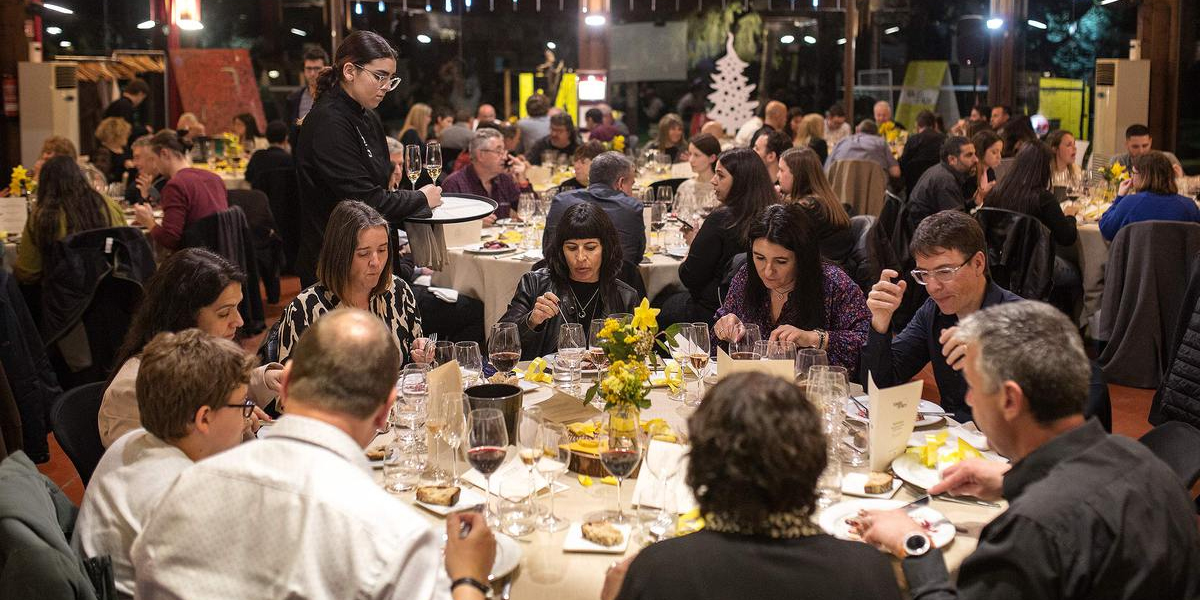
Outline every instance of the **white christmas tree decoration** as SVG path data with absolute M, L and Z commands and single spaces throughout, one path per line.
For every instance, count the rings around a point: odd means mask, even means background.
M 739 58 L 733 46 L 734 37 L 732 33 L 727 33 L 727 53 L 716 62 L 717 71 L 711 75 L 713 90 L 707 100 L 714 106 L 708 113 L 708 117 L 720 123 L 727 133 L 733 133 L 744 123 L 753 117 L 757 102 L 748 98 L 756 86 L 748 83 L 748 78 L 742 73 L 749 64 Z

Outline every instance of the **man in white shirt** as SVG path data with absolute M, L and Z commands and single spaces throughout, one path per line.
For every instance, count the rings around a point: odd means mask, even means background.
M 847 137 L 851 134 L 850 127 L 847 121 L 847 115 L 842 103 L 835 103 L 829 108 L 825 122 L 824 138 L 830 151 L 843 139 Z
M 206 334 L 195 328 L 176 333 L 161 333 L 145 345 L 135 385 L 142 428 L 135 429 L 118 438 L 101 459 L 86 490 L 71 544 L 85 558 L 109 555 L 113 561 L 115 588 L 124 598 L 134 594 L 134 571 L 130 556 L 130 546 L 177 475 L 198 460 L 232 448 L 241 441 L 246 419 L 254 405 L 246 396 L 253 358 L 232 342 Z
M 160 599 L 305 598 L 314 599 L 381 598 L 478 600 L 482 597 L 495 554 L 495 541 L 480 514 L 459 514 L 448 517 L 444 571 L 439 535 L 421 515 L 376 484 L 362 450 L 385 424 L 396 395 L 394 383 L 401 359 L 385 325 L 374 315 L 358 309 L 338 309 L 323 316 L 302 335 L 284 372 L 281 393 L 288 411 L 271 429 L 270 435 L 200 463 L 179 476 L 132 547 L 139 596 Z

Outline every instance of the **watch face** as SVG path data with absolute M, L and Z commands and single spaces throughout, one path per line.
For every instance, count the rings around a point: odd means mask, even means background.
M 928 551 L 931 545 L 929 539 L 925 536 L 921 534 L 911 534 L 906 538 L 905 545 L 907 551 L 909 555 L 921 555 Z

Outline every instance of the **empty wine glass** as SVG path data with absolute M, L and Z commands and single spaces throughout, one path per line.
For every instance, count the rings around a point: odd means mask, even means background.
M 489 524 L 495 521 L 495 514 L 491 507 L 492 500 L 491 475 L 500 467 L 507 455 L 508 437 L 503 413 L 499 409 L 491 408 L 474 409 L 467 415 L 467 430 L 468 460 L 475 469 L 484 475 L 487 495 L 486 504 L 486 513 Z
M 758 360 L 762 358 L 762 353 L 758 350 L 757 346 L 761 339 L 761 333 L 757 324 L 747 324 L 743 323 L 741 335 L 729 343 L 730 357 L 736 360 Z
M 778 340 L 768 341 L 766 357 L 770 360 L 783 360 L 794 361 L 796 354 L 796 346 L 794 342 Z
M 550 491 L 550 511 L 539 523 L 539 528 L 552 532 L 561 530 L 569 526 L 569 521 L 558 517 L 555 513 L 555 491 L 554 486 L 556 479 L 566 473 L 569 467 L 571 454 L 568 436 L 565 425 L 543 421 L 541 427 L 541 438 L 542 450 L 536 464 L 536 468 L 546 481 Z
M 489 359 L 492 365 L 501 373 L 510 373 L 520 360 L 521 350 L 519 333 L 516 323 L 500 322 L 493 325 L 488 343 L 489 351 Z
M 443 166 L 440 143 L 431 141 L 427 143 L 426 148 L 425 168 L 434 183 L 437 183 Z
M 537 488 L 534 476 L 535 464 L 542 452 L 541 432 L 542 416 L 541 408 L 533 406 L 522 409 L 519 416 L 516 433 L 518 455 L 528 472 L 529 488 L 528 502 L 531 510 L 536 514 L 535 492 Z
M 455 343 L 451 341 L 438 341 L 434 343 L 434 360 L 435 366 L 438 365 L 446 364 L 456 359 L 455 352 Z
M 797 385 L 805 385 L 807 379 L 812 367 L 820 365 L 828 365 L 828 358 L 825 350 L 814 348 L 803 348 L 796 352 L 794 364 L 794 369 L 795 381 Z
M 453 485 L 459 485 L 459 477 L 457 469 L 457 463 L 459 456 L 458 450 L 461 446 L 465 427 L 464 404 L 463 397 L 460 392 L 448 392 L 441 395 L 439 403 L 441 405 L 440 414 L 444 419 L 445 424 L 441 434 L 443 439 L 452 452 L 452 473 L 451 480 Z
M 407 176 L 411 183 L 413 191 L 415 188 L 415 184 L 422 170 L 422 157 L 421 146 L 414 144 L 410 144 L 405 147 L 405 165 Z
M 428 387 L 428 365 L 414 363 L 405 366 L 398 379 L 397 386 L 400 398 L 393 406 L 392 412 L 395 426 L 404 429 L 404 437 L 415 439 L 417 430 L 425 424 L 427 413 Z M 397 431 L 398 437 L 402 433 Z
M 469 387 L 476 384 L 480 378 L 482 373 L 482 358 L 480 352 L 479 343 L 472 341 L 455 343 L 455 358 L 459 365 L 463 382 L 464 388 Z

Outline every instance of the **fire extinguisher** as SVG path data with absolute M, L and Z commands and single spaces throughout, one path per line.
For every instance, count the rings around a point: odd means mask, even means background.
M 9 118 L 18 116 L 18 97 L 16 77 L 10 74 L 4 74 L 2 78 L 3 102 L 4 115 Z

